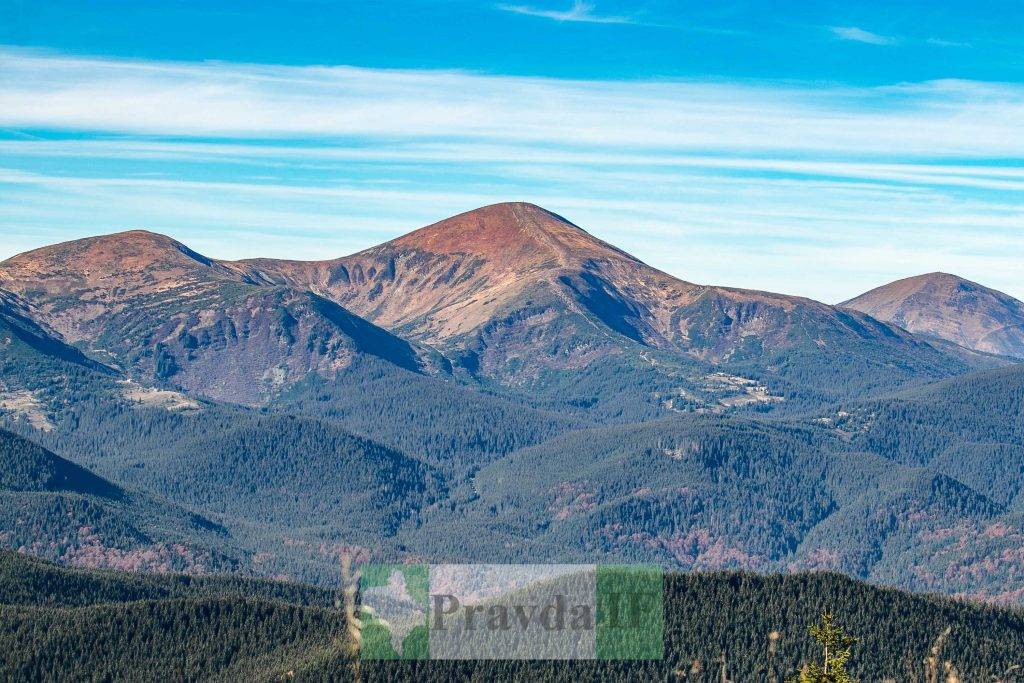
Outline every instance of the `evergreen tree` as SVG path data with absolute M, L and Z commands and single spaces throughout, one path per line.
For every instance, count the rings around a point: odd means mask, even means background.
M 834 623 L 833 615 L 826 610 L 822 615 L 820 624 L 812 626 L 809 630 L 811 635 L 823 648 L 823 663 L 806 663 L 795 680 L 796 683 L 856 683 L 846 670 L 847 662 L 851 654 L 851 649 L 858 639 L 847 635 L 844 630 Z

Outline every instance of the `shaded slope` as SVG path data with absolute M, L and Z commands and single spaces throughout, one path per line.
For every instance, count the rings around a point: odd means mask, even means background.
M 172 569 L 200 572 L 237 567 L 241 554 L 231 548 L 231 540 L 224 529 L 214 522 L 164 501 L 114 484 L 16 435 L 0 430 L 0 541 L 5 547 L 20 548 L 37 555 L 74 564 L 166 571 Z
M 7 362 L 38 363 L 45 359 L 75 364 L 91 370 L 102 371 L 107 370 L 103 366 L 87 358 L 80 350 L 65 343 L 54 333 L 41 325 L 32 317 L 33 313 L 29 305 L 11 292 L 0 289 L 0 347 Z
M 123 497 L 123 491 L 115 485 L 19 436 L 0 430 L 0 490 L 12 492 L 56 492 L 61 491 L 98 496 L 103 498 L 116 499 Z

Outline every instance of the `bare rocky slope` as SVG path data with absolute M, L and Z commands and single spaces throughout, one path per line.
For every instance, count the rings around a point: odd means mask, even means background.
M 689 283 L 652 268 L 557 215 L 529 203 L 503 203 L 463 213 L 351 256 L 316 263 L 263 259 L 234 262 L 212 260 L 170 238 L 140 230 L 74 241 L 31 251 L 0 263 L 0 284 L 33 305 L 38 319 L 97 360 L 216 399 L 258 404 L 311 373 L 329 378 L 363 355 L 376 355 L 404 369 L 446 371 L 450 364 L 474 376 L 517 387 L 562 387 L 566 374 L 590 373 L 595 393 L 621 392 L 625 374 L 656 389 L 662 404 L 688 394 L 717 367 L 787 395 L 839 396 L 957 374 L 975 364 L 970 354 L 937 349 L 901 329 L 864 314 L 799 297 Z
M 689 283 L 651 267 L 595 237 L 565 219 L 529 203 L 507 203 L 488 206 L 444 220 L 354 255 L 322 262 L 304 262 L 263 259 L 218 264 L 247 280 L 307 288 L 398 334 L 461 357 L 474 371 L 509 382 L 540 376 L 545 372 L 583 369 L 614 356 L 636 357 L 645 348 L 695 362 L 735 367 L 802 384 L 827 386 L 858 385 L 871 377 L 901 379 L 914 375 L 936 377 L 964 370 L 963 360 L 941 353 L 898 328 L 862 314 L 799 297 Z
M 977 351 L 1024 359 L 1024 303 L 1006 294 L 954 275 L 945 273 L 930 273 L 900 280 L 884 285 L 845 302 L 841 305 L 897 325 L 913 333 L 937 337 Z

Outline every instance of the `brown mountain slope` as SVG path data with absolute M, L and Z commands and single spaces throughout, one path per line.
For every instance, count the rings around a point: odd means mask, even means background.
M 0 264 L 0 285 L 18 293 L 35 304 L 44 318 L 70 342 L 87 339 L 96 332 L 95 325 L 101 325 L 104 317 L 121 311 L 140 298 L 173 292 L 181 297 L 197 297 L 227 281 L 239 281 L 237 274 L 168 237 L 142 230 L 134 230 L 116 234 L 82 239 L 41 248 L 18 255 Z
M 840 305 L 867 313 L 876 318 L 896 324 L 914 333 L 935 336 L 974 350 L 1024 359 L 1024 303 L 1008 295 L 954 275 L 943 273 L 931 273 L 896 281 L 872 290 Z
M 417 369 L 421 364 L 416 348 L 340 307 L 305 290 L 259 284 L 165 236 L 140 230 L 58 244 L 19 255 L 0 264 L 0 284 L 32 303 L 34 317 L 103 360 L 143 379 L 165 380 L 211 398 L 246 403 L 259 403 L 282 387 L 313 372 L 329 377 L 365 353 L 380 357 L 406 369 Z
M 841 376 L 860 372 L 850 355 L 869 364 L 937 376 L 950 371 L 943 355 L 903 332 L 858 313 L 841 310 L 805 298 L 688 283 L 650 267 L 551 212 L 527 203 L 504 203 L 466 212 L 349 257 L 314 263 L 263 259 L 221 264 L 248 279 L 306 287 L 395 332 L 447 350 L 468 350 L 483 373 L 508 379 L 512 367 L 520 378 L 546 370 L 578 369 L 623 351 L 625 346 L 647 347 L 713 363 L 764 362 L 782 373 L 796 370 L 790 363 L 769 361 L 771 354 L 798 352 L 805 357 L 796 364 L 827 366 Z
M 341 303 L 378 324 L 438 344 L 470 334 L 536 289 L 553 289 L 568 309 L 598 313 L 606 324 L 629 336 L 655 346 L 675 349 L 690 348 L 686 319 L 675 315 L 683 308 L 711 295 L 725 308 L 755 302 L 790 312 L 797 303 L 826 310 L 826 305 L 795 297 L 690 284 L 655 269 L 595 237 L 557 215 L 528 203 L 506 203 L 487 206 L 436 223 L 357 254 L 325 262 L 301 262 L 264 259 L 222 264 L 228 268 L 239 268 L 243 277 L 304 286 Z M 619 303 L 599 310 L 605 294 Z M 743 329 L 757 327 L 757 320 L 738 320 Z
M 243 276 L 279 283 L 301 285 L 340 302 L 381 325 L 437 343 L 472 332 L 492 318 L 497 311 L 529 289 L 550 282 L 559 274 L 578 272 L 588 263 L 606 265 L 624 260 L 635 268 L 645 268 L 641 263 L 558 216 L 530 204 L 508 203 L 485 207 L 441 221 L 355 255 L 322 262 L 302 262 L 261 259 L 223 265 L 238 268 Z
M 256 402 L 312 370 L 328 376 L 362 353 L 376 354 L 404 367 L 415 367 L 426 352 L 373 326 L 436 347 L 476 375 L 515 385 L 535 384 L 555 373 L 586 371 L 598 377 L 572 401 L 642 386 L 649 400 L 664 404 L 666 392 L 684 398 L 711 363 L 766 381 L 779 379 L 783 390 L 844 394 L 912 379 L 947 376 L 965 370 L 965 362 L 917 340 L 908 333 L 863 314 L 792 296 L 691 284 L 650 267 L 556 215 L 528 203 L 504 203 L 469 211 L 348 257 L 318 263 L 261 259 L 233 262 L 211 260 L 167 237 L 139 231 L 75 241 L 28 252 L 0 264 L 0 284 L 32 302 L 44 322 L 99 357 L 213 397 Z

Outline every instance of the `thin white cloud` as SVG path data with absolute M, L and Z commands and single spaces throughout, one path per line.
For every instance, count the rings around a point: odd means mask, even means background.
M 0 49 L 0 256 L 63 239 L 142 226 L 173 235 L 211 255 L 313 258 L 350 253 L 454 213 L 499 200 L 524 199 L 546 206 L 655 265 L 687 280 L 790 292 L 835 302 L 898 276 L 942 269 L 1024 296 L 1015 269 L 1024 257 L 1024 174 L 1018 162 L 1024 155 L 1024 86 L 948 80 L 859 89 L 811 83 L 664 81 L 576 81 L 445 72 L 91 59 Z
M 965 48 L 972 47 L 970 43 L 955 41 L 932 37 L 925 40 L 925 42 L 930 45 L 938 47 L 950 47 Z
M 561 22 L 573 22 L 607 24 L 630 24 L 637 23 L 633 18 L 622 16 L 600 15 L 595 13 L 595 5 L 581 0 L 575 0 L 571 8 L 567 10 L 550 10 L 527 5 L 515 5 L 501 4 L 496 7 L 501 10 L 512 13 L 548 19 Z
M 829 29 L 835 36 L 843 40 L 852 41 L 876 45 L 893 45 L 899 42 L 897 38 L 890 36 L 886 36 L 867 31 L 857 27 L 844 27 L 834 26 Z
M 592 150 L 571 150 L 548 147 L 514 146 L 489 143 L 421 143 L 402 145 L 380 145 L 369 148 L 253 144 L 246 142 L 221 143 L 139 140 L 66 139 L 62 140 L 0 140 L 0 151 L 3 155 L 42 158 L 80 158 L 126 160 L 212 162 L 285 169 L 290 168 L 337 170 L 352 162 L 384 164 L 453 164 L 494 168 L 514 165 L 520 168 L 562 167 L 568 173 L 583 174 L 592 169 L 646 168 L 655 177 L 690 169 L 707 173 L 798 174 L 804 176 L 884 183 L 895 186 L 894 191 L 909 192 L 918 187 L 939 186 L 1024 191 L 1024 169 L 1015 166 L 944 163 L 927 164 L 898 161 L 875 162 L 809 159 L 788 159 L 690 154 L 639 153 L 630 149 Z
M 816 84 L 728 83 L 692 81 L 582 81 L 478 75 L 458 72 L 377 70 L 348 67 L 306 67 L 146 62 L 71 58 L 0 49 L 0 126 L 35 131 L 48 129 L 127 134 L 238 138 L 490 141 L 511 144 L 742 152 L 887 154 L 1024 157 L 1024 140 L 1018 124 L 1024 117 L 1024 86 L 948 81 L 855 89 Z

